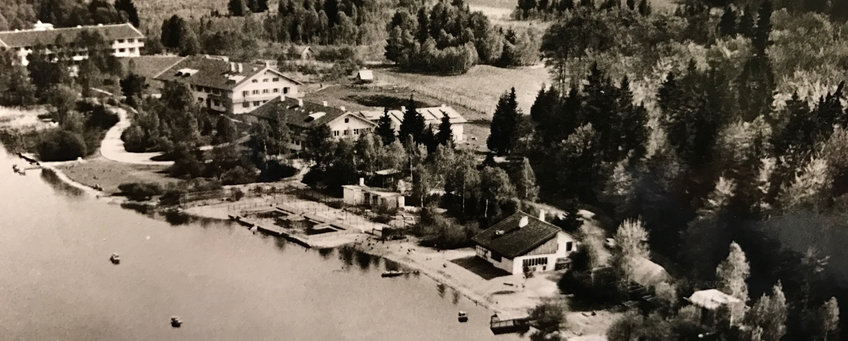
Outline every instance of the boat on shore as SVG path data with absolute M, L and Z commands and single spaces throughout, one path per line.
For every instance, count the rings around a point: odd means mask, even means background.
M 389 270 L 391 271 L 386 271 L 381 274 L 381 277 L 387 278 L 400 276 L 405 274 L 408 272 L 404 271 L 394 270 Z
M 179 316 L 172 316 L 170 320 L 170 323 L 173 328 L 180 328 L 183 323 L 183 322 Z
M 459 311 L 458 314 L 458 321 L 461 323 L 463 323 L 468 321 L 468 316 L 466 312 L 464 311 Z
M 109 259 L 110 259 L 111 262 L 116 265 L 119 264 L 120 264 L 120 256 L 116 253 L 112 253 L 112 254 Z

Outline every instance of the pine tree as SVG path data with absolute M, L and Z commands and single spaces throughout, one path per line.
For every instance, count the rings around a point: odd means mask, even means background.
M 401 122 L 399 129 L 398 136 L 401 141 L 405 141 L 410 135 L 415 143 L 421 143 L 421 137 L 424 131 L 425 125 L 425 120 L 421 113 L 418 112 L 414 99 L 411 96 L 403 113 L 403 119 Z
M 490 134 L 487 140 L 487 145 L 490 150 L 500 155 L 505 155 L 510 153 L 517 143 L 520 115 L 517 104 L 515 88 L 511 88 L 511 90 L 501 96 L 497 104 L 496 109 L 492 117 L 492 121 L 490 127 Z
M 612 151 L 617 154 L 615 158 L 616 161 L 620 160 L 629 156 L 636 160 L 645 155 L 647 142 L 649 133 L 647 124 L 648 122 L 648 116 L 647 111 L 643 105 L 633 106 L 633 97 L 632 92 L 629 87 L 629 81 L 627 77 L 623 77 L 619 87 L 617 102 L 617 112 L 619 116 L 619 122 L 616 122 L 618 132 L 617 150 Z
M 745 318 L 745 324 L 749 326 L 752 330 L 761 330 L 761 340 L 780 340 L 786 333 L 787 306 L 781 283 L 779 281 L 772 289 L 771 295 L 767 296 L 764 294 L 748 312 Z
M 114 6 L 116 10 L 126 13 L 127 19 L 134 27 L 138 28 L 140 24 L 138 13 L 137 9 L 132 0 L 116 0 Z
M 716 276 L 719 283 L 718 289 L 728 294 L 741 300 L 743 304 L 748 300 L 748 290 L 746 282 L 750 273 L 750 268 L 744 252 L 736 242 L 731 242 L 728 256 L 716 269 Z M 743 312 L 739 307 L 731 307 L 731 314 L 739 318 Z
M 718 32 L 723 36 L 731 36 L 737 33 L 736 24 L 736 14 L 731 6 L 727 6 L 724 8 L 724 12 L 720 19 L 718 26 Z
M 396 139 L 395 131 L 392 126 L 392 120 L 388 113 L 388 108 L 385 108 L 384 115 L 379 118 L 377 127 L 375 128 L 375 132 L 382 140 L 384 146 L 391 145 Z
M 839 335 L 838 331 L 839 325 L 839 305 L 836 297 L 832 297 L 822 305 L 817 313 L 819 325 L 818 327 L 821 340 L 825 341 L 830 340 L 839 340 Z
M 450 118 L 447 114 L 443 114 L 438 130 L 436 137 L 437 142 L 442 145 L 449 145 L 453 143 L 454 138 Z
M 534 171 L 527 158 L 525 157 L 520 168 L 519 168 L 514 176 L 513 183 L 515 183 L 516 193 L 519 199 L 535 202 L 538 198 L 539 186 L 536 185 L 536 179 Z
M 247 7 L 244 1 L 245 0 L 229 0 L 228 5 L 228 11 L 230 15 L 235 16 L 244 16 L 246 12 Z
M 650 5 L 649 0 L 642 0 L 639 4 L 638 11 L 640 15 L 644 16 L 648 16 L 652 13 L 652 9 Z
M 746 6 L 740 19 L 737 28 L 737 32 L 743 36 L 746 37 L 752 38 L 754 34 L 754 22 L 753 11 L 750 6 Z
M 626 0 L 626 2 L 627 8 L 628 8 L 632 11 L 636 10 L 636 5 L 635 0 Z
M 772 27 L 771 22 L 772 6 L 771 1 L 767 0 L 762 2 L 758 12 L 757 26 L 752 37 L 752 46 L 756 55 L 761 56 L 765 56 L 767 47 L 770 45 L 769 37 Z

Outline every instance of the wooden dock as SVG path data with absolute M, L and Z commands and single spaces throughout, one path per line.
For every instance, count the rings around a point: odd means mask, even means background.
M 276 225 L 266 226 L 259 225 L 239 215 L 227 215 L 230 219 L 238 223 L 251 229 L 255 228 L 257 230 L 264 233 L 280 237 L 282 237 L 287 240 L 307 248 L 312 248 L 308 241 L 287 231 L 281 227 Z
M 525 332 L 529 330 L 530 325 L 530 321 L 528 317 L 501 319 L 497 314 L 493 314 L 490 319 L 490 330 L 495 334 L 499 334 L 521 332 Z

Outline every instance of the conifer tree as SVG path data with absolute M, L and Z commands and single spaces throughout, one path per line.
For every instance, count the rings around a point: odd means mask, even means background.
M 767 47 L 770 45 L 769 37 L 772 27 L 771 22 L 772 6 L 771 1 L 767 0 L 762 2 L 758 12 L 757 26 L 752 37 L 752 46 L 756 55 L 761 56 L 765 56 Z
M 741 17 L 740 17 L 738 26 L 737 27 L 737 32 L 743 36 L 751 38 L 754 34 L 754 20 L 753 11 L 750 6 L 746 6 Z
M 731 36 L 737 33 L 736 24 L 736 14 L 732 7 L 728 5 L 724 8 L 724 12 L 720 19 L 718 26 L 718 31 L 720 35 L 725 36 Z
M 638 11 L 640 15 L 644 16 L 648 16 L 651 14 L 652 10 L 649 0 L 642 0 L 639 4 Z
M 521 166 L 517 171 L 513 179 L 513 183 L 515 183 L 516 193 L 519 199 L 530 201 L 536 201 L 538 198 L 538 194 L 539 188 L 536 184 L 536 179 L 535 174 L 527 158 L 523 158 Z
M 375 133 L 382 139 L 383 145 L 387 146 L 392 144 L 396 139 L 395 132 L 392 126 L 392 120 L 388 113 L 388 108 L 386 108 L 383 115 L 379 118 L 377 127 L 375 129 Z
M 759 330 L 762 340 L 780 340 L 786 333 L 786 327 L 787 311 L 786 298 L 783 292 L 782 285 L 779 281 L 772 289 L 771 294 L 767 296 L 764 294 L 747 313 L 745 317 L 745 324 L 752 328 L 749 330 Z
M 140 24 L 138 13 L 137 9 L 132 0 L 116 0 L 114 6 L 116 10 L 126 13 L 127 19 L 134 27 L 138 28 Z
M 503 94 L 499 100 L 492 118 L 490 134 L 487 140 L 487 145 L 490 150 L 500 155 L 505 155 L 510 153 L 517 143 L 520 115 L 516 98 L 515 88 L 511 88 L 509 92 Z
M 230 15 L 235 16 L 244 16 L 246 11 L 247 7 L 244 0 L 229 0 L 227 8 Z
M 421 139 L 425 126 L 425 121 L 421 113 L 418 112 L 414 99 L 411 96 L 403 113 L 403 119 L 399 127 L 398 136 L 401 141 L 405 141 L 410 135 L 415 143 L 421 143 Z
M 716 277 L 719 283 L 718 289 L 728 294 L 741 300 L 743 304 L 748 300 L 748 290 L 746 282 L 750 273 L 750 268 L 744 252 L 736 242 L 731 242 L 728 256 L 716 269 Z M 731 314 L 737 317 L 742 317 L 743 311 L 738 307 L 731 307 Z
M 452 125 L 450 121 L 450 117 L 444 113 L 437 131 L 436 138 L 437 142 L 442 145 L 448 145 L 452 143 L 454 138 L 452 129 Z

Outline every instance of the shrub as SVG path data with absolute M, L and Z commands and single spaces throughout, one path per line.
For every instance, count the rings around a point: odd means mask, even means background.
M 242 199 L 245 195 L 245 194 L 240 188 L 236 188 L 231 191 L 231 200 L 234 201 L 238 201 Z
M 557 284 L 561 292 L 575 295 L 574 304 L 578 305 L 583 304 L 594 306 L 601 306 L 612 305 L 620 303 L 626 298 L 626 293 L 620 285 L 620 282 L 615 272 L 612 268 L 605 268 L 594 272 L 588 271 L 581 272 L 577 271 L 568 271 L 561 277 Z
M 264 182 L 274 182 L 284 178 L 292 176 L 296 173 L 297 169 L 286 163 L 282 163 L 278 161 L 268 161 L 265 166 L 265 169 L 262 170 L 259 176 L 258 180 Z
M 41 160 L 46 161 L 63 161 L 74 160 L 87 154 L 87 148 L 83 138 L 80 134 L 62 130 L 53 130 L 43 135 L 41 142 L 37 146 L 37 152 Z
M 228 170 L 222 174 L 221 178 L 221 182 L 225 185 L 231 185 L 244 184 L 254 182 L 256 178 L 256 174 L 252 171 L 245 168 L 241 166 L 237 166 Z
M 155 183 L 124 183 L 118 186 L 118 188 L 121 192 L 124 195 L 130 199 L 135 200 L 141 201 L 148 200 L 153 196 L 162 194 L 163 191 L 160 185 Z
M 180 200 L 184 194 L 183 190 L 177 189 L 169 189 L 163 193 L 160 197 L 159 201 L 161 205 L 171 206 L 174 205 L 178 205 L 180 202 Z

